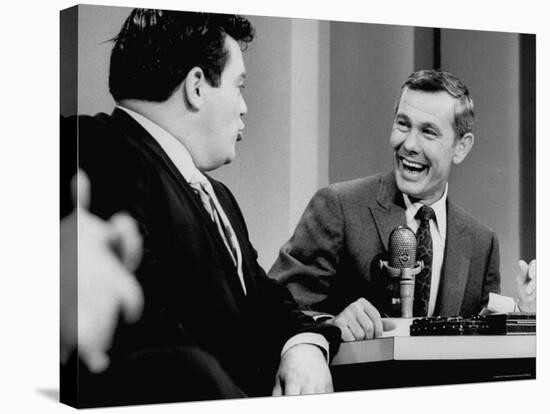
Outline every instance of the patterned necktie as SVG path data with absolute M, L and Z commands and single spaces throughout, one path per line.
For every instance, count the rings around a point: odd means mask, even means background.
M 433 248 L 429 222 L 435 218 L 435 214 L 432 208 L 423 205 L 418 211 L 414 217 L 420 221 L 420 224 L 416 234 L 417 238 L 417 261 L 423 261 L 424 267 L 420 273 L 416 275 L 414 295 L 414 316 L 423 317 L 427 316 L 428 312 L 430 293 L 431 274 L 433 257 Z
M 221 207 L 213 195 L 213 190 L 208 182 L 195 181 L 197 182 L 191 182 L 190 184 L 194 191 L 199 197 L 204 207 L 217 228 L 222 240 L 228 251 L 237 269 L 242 286 L 246 294 L 246 289 L 243 278 L 241 261 L 242 261 L 240 250 L 236 236 L 226 216 L 220 211 Z

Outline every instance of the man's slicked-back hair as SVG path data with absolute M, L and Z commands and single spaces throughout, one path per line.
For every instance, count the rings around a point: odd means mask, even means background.
M 203 70 L 206 80 L 213 86 L 219 86 L 220 78 L 229 58 L 229 52 L 225 46 L 225 37 L 229 36 L 236 40 L 244 49 L 254 36 L 254 29 L 249 21 L 242 16 L 232 15 L 147 9 L 134 9 L 126 20 L 117 36 L 113 39 L 114 45 L 111 55 L 109 81 L 109 89 L 115 101 L 126 99 L 137 99 L 158 102 L 166 101 L 181 83 L 193 67 L 199 67 Z
M 409 75 L 401 87 L 401 92 L 396 107 L 396 113 L 402 95 L 405 89 L 416 90 L 428 92 L 446 92 L 457 100 L 455 105 L 454 122 L 453 126 L 456 134 L 456 138 L 461 138 L 464 134 L 472 132 L 475 118 L 474 105 L 473 101 L 469 93 L 468 89 L 460 79 L 450 72 L 438 70 L 420 70 Z

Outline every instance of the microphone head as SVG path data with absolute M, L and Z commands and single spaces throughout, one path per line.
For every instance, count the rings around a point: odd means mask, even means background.
M 399 226 L 391 231 L 389 243 L 389 266 L 397 269 L 410 268 L 414 268 L 416 263 L 416 256 L 417 242 L 415 234 L 408 226 Z

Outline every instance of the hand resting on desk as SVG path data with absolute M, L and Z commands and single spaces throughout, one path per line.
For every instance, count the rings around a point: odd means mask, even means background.
M 282 355 L 273 390 L 272 396 L 314 394 L 333 392 L 332 377 L 324 354 L 318 346 L 310 344 L 298 344 L 290 348 Z
M 383 333 L 382 319 L 377 309 L 368 301 L 364 298 L 360 298 L 349 305 L 339 314 L 326 322 L 340 328 L 342 335 L 342 340 L 345 342 L 376 338 L 381 337 Z

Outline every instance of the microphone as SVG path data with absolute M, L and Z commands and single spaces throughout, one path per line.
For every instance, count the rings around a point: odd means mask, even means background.
M 389 262 L 380 260 L 380 267 L 386 269 L 391 279 L 399 282 L 399 298 L 391 298 L 400 304 L 401 312 L 401 317 L 409 318 L 413 317 L 414 286 L 415 282 L 415 275 L 419 273 L 423 266 L 422 264 L 416 261 L 417 242 L 415 233 L 407 226 L 399 226 L 391 231 L 389 242 Z

